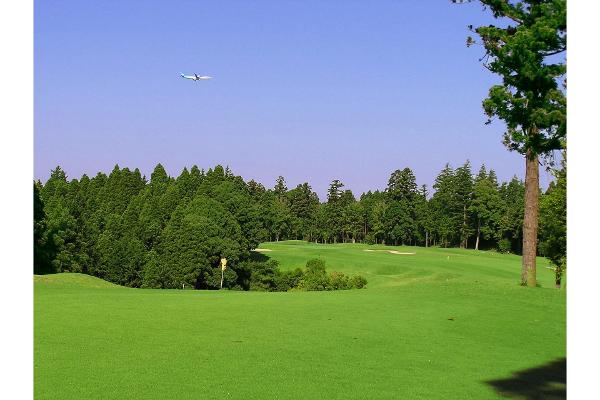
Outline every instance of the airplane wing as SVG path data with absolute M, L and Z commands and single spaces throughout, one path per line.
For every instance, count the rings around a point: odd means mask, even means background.
M 196 74 L 195 74 L 191 76 L 185 75 L 182 73 L 181 72 L 180 76 L 186 79 L 188 79 L 196 81 L 201 80 L 205 80 L 212 79 L 212 77 L 210 76 L 200 76 Z

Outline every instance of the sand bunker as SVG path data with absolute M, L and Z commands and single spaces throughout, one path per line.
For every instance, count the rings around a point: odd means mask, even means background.
M 274 250 L 269 249 L 256 249 L 253 251 L 260 252 L 270 252 Z
M 413 252 L 401 252 L 394 250 L 380 250 L 366 249 L 363 251 L 373 252 L 378 251 L 383 252 L 387 252 L 391 254 L 406 255 L 414 255 L 417 253 Z

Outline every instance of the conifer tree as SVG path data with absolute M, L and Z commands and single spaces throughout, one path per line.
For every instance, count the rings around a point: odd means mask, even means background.
M 500 220 L 502 208 L 501 199 L 497 184 L 493 170 L 490 171 L 489 176 L 484 166 L 482 165 L 478 174 L 475 179 L 473 190 L 473 198 L 469 210 L 472 214 L 475 222 L 475 228 L 476 236 L 475 249 L 478 250 L 481 238 L 488 240 L 498 238 Z
M 276 183 L 273 190 L 279 199 L 281 199 L 285 198 L 286 192 L 287 194 L 288 189 L 286 185 L 285 179 L 283 176 L 279 176 L 276 181 Z
M 330 238 L 334 243 L 338 243 L 338 239 L 342 237 L 343 225 L 343 204 L 340 200 L 342 196 L 344 184 L 338 179 L 332 181 L 328 189 L 327 202 L 325 209 L 329 234 Z
M 471 235 L 471 225 L 469 219 L 469 215 L 468 211 L 471 204 L 473 185 L 473 181 L 470 163 L 468 160 L 462 166 L 456 169 L 454 179 L 454 200 L 453 204 L 455 216 L 455 220 L 457 221 L 457 228 L 460 233 L 460 248 L 468 248 L 468 239 Z
M 521 285 L 536 286 L 536 265 L 539 204 L 539 158 L 551 155 L 553 151 L 564 148 L 566 135 L 566 96 L 560 85 L 565 87 L 566 61 L 560 54 L 565 52 L 567 47 L 566 0 L 525 0 L 519 1 L 479 0 L 485 7 L 490 9 L 494 18 L 503 19 L 501 26 L 489 25 L 471 28 L 480 38 L 486 54 L 482 58 L 485 68 L 502 78 L 502 83 L 492 86 L 483 104 L 484 111 L 489 118 L 497 117 L 505 123 L 504 143 L 509 150 L 518 152 L 525 157 L 525 207 L 523 227 L 523 252 L 521 276 Z M 467 45 L 477 44 L 473 38 L 467 37 Z M 467 0 L 452 0 L 461 4 Z
M 71 215 L 69 207 L 69 185 L 66 174 L 59 165 L 52 172 L 50 177 L 40 192 L 43 203 L 46 216 L 47 235 L 48 245 L 55 249 L 55 254 L 52 260 L 52 269 L 57 272 L 81 272 L 81 266 L 77 261 L 76 243 L 77 233 L 76 229 L 77 225 L 75 218 Z
M 542 197 L 540 203 L 540 252 L 549 259 L 553 266 L 555 271 L 555 282 L 556 288 L 560 288 L 563 274 L 566 268 L 567 246 L 567 183 L 566 160 L 566 153 L 561 163 L 561 168 L 553 171 L 555 177 L 555 181 L 551 182 L 546 192 Z
M 389 206 L 385 215 L 386 223 L 386 229 L 390 235 L 390 239 L 397 245 L 399 240 L 402 244 L 407 243 L 411 243 L 416 233 L 416 200 L 418 192 L 417 188 L 416 179 L 412 171 L 408 167 L 401 170 L 397 170 L 392 173 L 388 181 L 388 186 L 386 192 L 389 199 Z
M 515 176 L 508 182 L 502 184 L 499 191 L 502 199 L 502 216 L 500 220 L 500 237 L 499 246 L 500 250 L 505 252 L 510 251 L 521 253 L 522 249 L 523 235 L 524 197 L 525 189 L 523 182 Z
M 428 198 L 428 193 L 426 185 L 422 185 L 416 198 L 415 199 L 415 214 L 417 229 L 418 239 L 425 247 L 429 247 L 430 236 L 433 229 L 433 220 L 430 208 L 430 204 Z
M 316 210 L 319 205 L 319 200 L 317 195 L 312 189 L 308 183 L 304 183 L 299 185 L 287 193 L 288 200 L 290 211 L 294 218 L 297 226 L 296 229 L 297 233 L 296 238 L 305 238 L 310 241 L 311 240 L 311 236 L 309 227 L 314 221 Z
M 456 236 L 456 210 L 454 178 L 455 173 L 448 163 L 438 175 L 433 186 L 435 190 L 431 202 L 432 210 L 435 215 L 435 230 L 437 239 L 442 246 L 447 247 L 451 244 Z
M 33 199 L 34 207 L 34 274 L 45 274 L 54 272 L 52 262 L 53 255 L 53 250 L 50 246 L 48 240 L 48 235 L 43 202 L 40 197 L 40 185 L 38 182 L 34 182 L 34 201 Z

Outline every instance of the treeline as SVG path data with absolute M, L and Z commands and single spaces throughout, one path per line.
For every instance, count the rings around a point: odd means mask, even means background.
M 321 243 L 362 242 L 373 244 L 407 245 L 498 249 L 502 251 L 517 253 L 521 251 L 524 183 L 515 177 L 509 182 L 499 184 L 495 172 L 482 166 L 477 174 L 473 176 L 470 163 L 466 163 L 454 170 L 449 164 L 439 173 L 433 186 L 434 192 L 431 196 L 425 185 L 418 186 L 413 171 L 408 168 L 394 171 L 389 178 L 387 188 L 382 191 L 369 191 L 358 198 L 338 180 L 334 180 L 329 187 L 326 202 L 320 204 L 316 194 L 310 192 L 310 186 L 306 183 L 288 191 L 282 176 L 278 179 L 274 189 L 278 200 L 278 223 L 275 231 L 270 235 L 272 239 L 302 239 Z
M 169 177 L 162 165 L 157 165 L 148 180 L 138 171 L 115 166 L 111 173 L 69 180 L 60 166 L 54 169 L 46 183 L 34 182 L 34 249 L 36 273 L 71 271 L 87 273 L 123 285 L 136 287 L 177 288 L 183 285 L 204 289 L 218 288 L 220 283 L 219 259 L 226 256 L 231 267 L 225 271 L 224 287 L 248 290 L 251 286 L 251 271 L 258 255 L 251 252 L 260 242 L 290 239 L 299 239 L 322 243 L 361 242 L 382 244 L 482 248 L 519 252 L 521 248 L 524 186 L 518 178 L 499 184 L 494 172 L 482 166 L 476 175 L 472 174 L 470 162 L 455 169 L 447 166 L 437 176 L 431 197 L 425 186 L 418 187 L 413 172 L 408 168 L 392 172 L 386 190 L 363 193 L 359 199 L 338 180 L 331 182 L 325 202 L 321 202 L 307 182 L 288 190 L 283 177 L 279 177 L 271 190 L 252 180 L 247 182 L 220 165 L 205 171 L 195 166 L 189 170 L 185 168 L 177 178 Z

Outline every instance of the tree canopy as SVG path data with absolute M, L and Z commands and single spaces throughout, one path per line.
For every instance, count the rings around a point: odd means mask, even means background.
M 510 182 L 498 183 L 494 171 L 481 167 L 477 175 L 472 175 L 469 162 L 455 169 L 448 164 L 440 171 L 430 196 L 426 186 L 419 187 L 414 174 L 408 167 L 391 172 L 386 190 L 369 191 L 357 197 L 338 179 L 331 183 L 326 201 L 322 202 L 306 181 L 289 190 L 281 177 L 272 190 L 253 180 L 247 182 L 220 166 L 204 171 L 195 166 L 184 170 L 176 177 L 170 177 L 161 165 L 157 165 L 148 181 L 139 171 L 115 166 L 109 175 L 99 174 L 68 180 L 65 172 L 58 166 L 45 183 L 34 182 L 34 273 L 83 272 L 123 285 L 135 287 L 215 289 L 220 287 L 219 258 L 226 257 L 229 262 L 224 277 L 224 288 L 246 290 L 251 288 L 300 287 L 301 274 L 281 275 L 273 265 L 263 265 L 252 250 L 264 241 L 294 239 L 325 243 L 355 242 L 449 247 L 457 246 L 519 252 L 523 211 L 523 182 L 514 177 Z M 543 220 L 543 232 L 549 243 L 562 235 L 561 221 L 549 216 Z M 544 196 L 557 196 L 563 181 L 559 179 Z M 548 200 L 544 210 L 560 211 L 560 204 Z M 281 280 L 279 287 L 267 285 L 269 273 Z M 344 286 L 339 275 L 335 285 Z M 545 253 L 552 257 L 547 247 L 543 247 Z M 253 276 L 261 281 L 252 283 Z
M 523 234 L 523 257 L 521 279 L 523 285 L 536 286 L 536 264 L 539 206 L 539 157 L 552 157 L 553 151 L 566 148 L 566 59 L 560 55 L 567 49 L 566 0 L 479 0 L 485 9 L 489 9 L 494 17 L 500 20 L 498 24 L 468 28 L 479 36 L 479 41 L 467 36 L 467 46 L 482 45 L 486 52 L 480 60 L 489 71 L 501 77 L 503 83 L 492 86 L 482 104 L 489 123 L 496 117 L 503 121 L 506 127 L 503 140 L 508 149 L 523 154 L 526 162 Z M 469 0 L 453 0 L 454 3 L 465 3 Z

